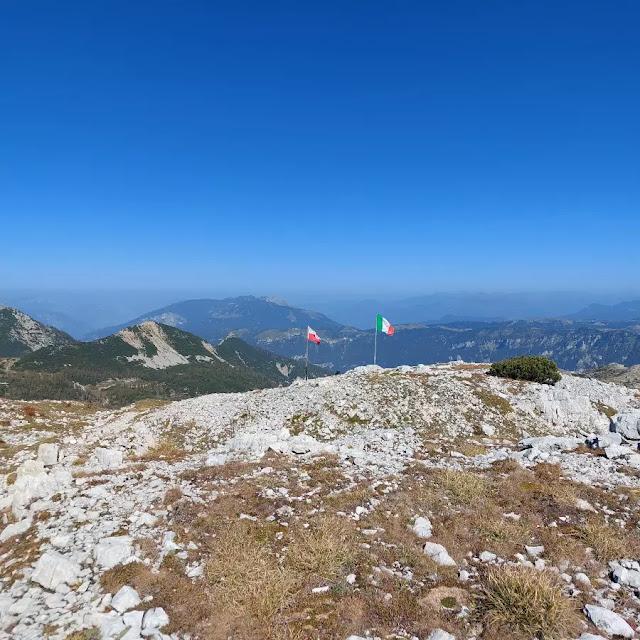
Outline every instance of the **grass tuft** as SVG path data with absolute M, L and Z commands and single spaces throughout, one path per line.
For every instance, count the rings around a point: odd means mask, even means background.
M 573 602 L 564 595 L 557 577 L 552 573 L 521 566 L 493 568 L 487 573 L 483 587 L 483 597 L 479 606 L 484 615 L 485 623 L 491 637 L 500 638 L 508 637 L 549 639 L 554 638 L 567 637 L 578 630 L 578 619 Z

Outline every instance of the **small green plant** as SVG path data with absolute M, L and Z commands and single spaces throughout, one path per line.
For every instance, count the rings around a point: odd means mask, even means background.
M 487 374 L 506 378 L 531 381 L 546 384 L 554 384 L 561 379 L 561 375 L 558 370 L 557 364 L 548 358 L 539 356 L 520 356 L 507 359 L 492 364 Z

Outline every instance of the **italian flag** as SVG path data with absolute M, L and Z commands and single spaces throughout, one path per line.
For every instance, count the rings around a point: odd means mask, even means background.
M 317 333 L 310 327 L 308 327 L 308 340 L 317 344 L 320 344 L 321 340 Z
M 376 324 L 377 331 L 380 331 L 388 335 L 394 335 L 394 328 L 387 319 L 382 316 L 378 314 Z

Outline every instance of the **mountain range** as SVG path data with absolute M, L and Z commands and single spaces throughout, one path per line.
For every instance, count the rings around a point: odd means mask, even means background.
M 62 397 L 65 393 L 92 394 L 101 402 L 120 402 L 141 397 L 182 397 L 215 391 L 230 391 L 284 384 L 302 374 L 307 324 L 318 332 L 323 343 L 310 346 L 311 375 L 321 375 L 330 371 L 340 371 L 372 363 L 374 332 L 341 324 L 326 315 L 292 306 L 280 299 L 245 296 L 220 300 L 200 299 L 175 303 L 144 314 L 123 325 L 112 326 L 88 335 L 89 342 L 77 342 L 69 335 L 39 323 L 17 311 L 4 308 L 1 315 L 0 356 L 20 357 L 11 368 L 11 384 L 0 385 L 0 394 L 18 396 L 26 386 L 21 377 L 28 377 L 27 386 L 37 388 L 36 394 L 44 394 L 43 384 L 50 397 Z M 525 320 L 481 322 L 466 319 L 454 322 L 399 324 L 393 336 L 378 335 L 378 364 L 387 367 L 444 362 L 455 360 L 490 362 L 521 354 L 543 355 L 553 358 L 561 368 L 580 372 L 618 362 L 629 367 L 640 363 L 640 322 L 632 319 L 640 303 L 631 302 L 604 307 L 587 307 L 571 319 Z M 607 321 L 587 319 L 596 311 L 609 315 Z M 36 386 L 35 373 L 44 378 Z M 64 391 L 56 392 L 56 385 L 64 386 Z
M 640 363 L 640 324 L 629 319 L 639 302 L 604 307 L 611 320 L 603 322 L 578 318 L 573 319 L 525 320 L 480 322 L 466 319 L 444 323 L 417 323 L 397 326 L 395 336 L 379 335 L 378 363 L 384 366 L 440 362 L 461 359 L 468 361 L 493 361 L 524 353 L 551 356 L 562 368 L 581 371 L 616 361 L 629 365 Z M 150 312 L 133 320 L 129 324 L 150 320 L 162 322 L 191 332 L 215 344 L 229 335 L 235 335 L 254 345 L 290 357 L 299 357 L 304 354 L 306 325 L 311 325 L 324 340 L 319 347 L 312 346 L 310 356 L 313 362 L 329 370 L 343 370 L 372 363 L 374 334 L 372 330 L 362 330 L 339 323 L 322 314 L 290 306 L 280 300 L 245 296 L 220 300 L 195 300 L 176 303 Z M 106 335 L 123 328 L 115 325 L 88 337 Z
M 4 330 L 0 337 L 13 336 L 14 340 L 0 342 L 7 347 L 0 354 L 8 358 L 0 369 L 0 397 L 25 399 L 82 399 L 105 405 L 119 405 L 145 398 L 175 399 L 216 392 L 237 392 L 286 384 L 305 374 L 304 362 L 281 356 L 246 343 L 238 338 L 228 337 L 215 347 L 201 338 L 177 328 L 149 321 L 129 327 L 107 337 L 89 342 L 74 341 L 70 336 L 44 326 L 16 310 L 3 308 Z M 310 377 L 325 375 L 322 369 L 312 366 L 308 369 Z

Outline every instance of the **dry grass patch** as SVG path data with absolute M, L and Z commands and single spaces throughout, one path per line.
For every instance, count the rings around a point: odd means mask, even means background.
M 533 637 L 543 639 L 570 637 L 579 632 L 579 621 L 574 603 L 564 595 L 561 584 L 555 574 L 526 567 L 518 566 L 494 568 L 490 570 L 485 577 L 482 596 L 478 604 L 483 616 L 489 638 L 502 639 L 506 637 L 529 639 Z
M 163 461 L 172 463 L 181 461 L 188 456 L 188 452 L 184 450 L 177 441 L 167 438 L 163 438 L 154 446 L 150 448 L 143 454 L 132 459 L 140 462 L 159 461 Z
M 41 556 L 40 548 L 47 541 L 38 537 L 37 527 L 33 525 L 21 535 L 12 537 L 0 543 L 0 558 L 4 558 L 0 563 L 0 579 L 6 580 L 3 584 L 4 587 L 10 586 L 17 579 L 22 577 L 22 570 L 36 561 Z M 13 561 L 9 566 L 5 566 L 4 562 Z
M 473 473 L 449 469 L 446 469 L 435 473 L 436 482 L 442 487 L 453 503 L 460 505 L 471 505 L 486 497 L 490 490 L 490 482 L 483 476 Z
M 594 402 L 594 407 L 601 413 L 610 419 L 618 413 L 616 409 L 605 404 L 601 402 Z
M 302 528 L 294 534 L 294 540 L 287 553 L 286 565 L 298 573 L 328 581 L 333 581 L 345 574 L 346 568 L 353 561 L 356 545 L 354 524 L 345 518 L 323 515 L 314 522 L 306 529 Z
M 211 638 L 226 638 L 237 633 L 239 638 L 252 637 L 260 629 L 263 637 L 274 637 L 269 630 L 277 626 L 277 619 L 294 600 L 298 584 L 295 576 L 279 563 L 273 552 L 256 537 L 254 528 L 245 523 L 234 523 L 221 532 L 205 568 L 205 576 L 211 588 L 214 627 Z
M 592 520 L 577 530 L 574 535 L 579 539 L 583 541 L 585 545 L 592 548 L 597 559 L 604 562 L 618 559 L 635 558 L 640 552 L 640 542 L 637 537 L 622 528 L 597 522 Z
M 65 640 L 100 640 L 102 636 L 100 631 L 98 627 L 92 627 L 94 628 L 85 629 L 80 631 L 74 632 L 67 636 Z

